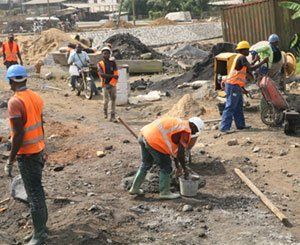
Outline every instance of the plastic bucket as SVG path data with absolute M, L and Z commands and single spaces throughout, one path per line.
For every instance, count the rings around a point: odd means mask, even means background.
M 183 196 L 192 197 L 197 195 L 197 193 L 199 185 L 200 179 L 198 178 L 193 178 L 185 179 L 180 177 L 179 179 L 180 189 L 180 194 Z

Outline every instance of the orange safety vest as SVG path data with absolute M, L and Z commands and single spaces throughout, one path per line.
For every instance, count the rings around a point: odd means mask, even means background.
M 247 69 L 246 65 L 245 67 L 244 65 L 240 71 L 239 69 L 239 71 L 235 69 L 238 58 L 242 56 L 242 54 L 238 54 L 235 58 L 232 65 L 229 75 L 226 80 L 227 83 L 235 85 L 239 85 L 240 87 L 244 87 L 246 83 Z
M 42 116 L 43 102 L 40 96 L 34 92 L 28 89 L 27 90 L 15 92 L 15 96 L 22 101 L 25 107 L 27 118 L 27 120 L 24 126 L 24 131 L 25 133 L 23 138 L 23 142 L 18 152 L 18 155 L 23 154 L 33 154 L 41 152 L 45 148 L 43 128 L 42 127 Z M 13 126 L 11 122 L 11 134 L 13 137 Z
M 10 62 L 14 61 L 18 61 L 17 52 L 18 54 L 18 44 L 15 42 L 13 42 L 13 47 L 11 51 L 10 47 L 9 42 L 5 42 L 3 45 L 5 50 L 5 57 L 6 55 L 5 61 L 9 61 Z
M 105 67 L 105 63 L 102 59 L 98 64 L 100 68 L 101 68 L 104 73 L 107 73 L 106 66 Z M 110 85 L 111 85 L 115 87 L 118 81 L 118 79 L 112 78 L 110 81 Z M 101 77 L 100 73 L 99 76 L 102 82 L 102 87 L 105 87 L 106 83 L 105 85 L 105 79 Z M 114 70 L 113 72 L 113 76 L 114 75 L 118 76 L 119 75 L 118 70 Z
M 149 145 L 156 150 L 164 154 L 170 155 L 176 157 L 178 152 L 178 144 L 173 143 L 172 138 L 173 135 L 180 132 L 187 132 L 191 136 L 191 130 L 188 121 L 177 118 L 171 117 L 164 117 L 159 119 L 158 119 L 142 128 L 141 133 Z M 191 138 L 190 136 L 188 142 L 190 142 Z

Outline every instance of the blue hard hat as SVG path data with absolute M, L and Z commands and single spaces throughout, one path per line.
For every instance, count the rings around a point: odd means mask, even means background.
M 27 72 L 24 66 L 18 65 L 13 65 L 9 67 L 6 74 L 6 78 L 9 82 L 10 79 L 16 82 L 22 82 L 26 80 L 28 76 Z
M 279 42 L 279 36 L 276 34 L 271 34 L 268 39 L 269 44 L 270 43 Z

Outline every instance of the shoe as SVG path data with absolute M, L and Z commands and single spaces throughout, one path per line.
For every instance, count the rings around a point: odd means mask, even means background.
M 252 127 L 248 125 L 246 126 L 244 126 L 236 129 L 240 130 L 247 129 L 253 128 Z
M 41 209 L 31 213 L 33 224 L 34 230 L 31 238 L 27 245 L 41 245 L 45 243 L 45 241 L 48 237 L 46 224 L 47 220 L 47 213 L 45 209 Z
M 147 174 L 146 172 L 143 172 L 139 169 L 134 179 L 133 184 L 129 191 L 129 194 L 134 195 L 143 195 L 144 193 L 144 192 L 141 188 L 140 190 L 141 185 L 143 182 Z
M 32 239 L 34 232 L 31 232 L 31 233 L 23 238 L 23 240 L 26 244 L 27 243 Z M 48 235 L 49 231 L 49 228 L 48 230 L 47 226 L 45 231 Z
M 172 193 L 170 190 L 170 185 L 171 179 L 170 174 L 162 173 L 164 172 L 160 171 L 159 182 L 159 188 L 160 194 L 159 194 L 161 199 L 176 199 L 180 197 L 180 194 Z
M 222 133 L 227 134 L 235 133 L 236 131 L 233 129 L 229 129 L 231 130 L 220 130 Z

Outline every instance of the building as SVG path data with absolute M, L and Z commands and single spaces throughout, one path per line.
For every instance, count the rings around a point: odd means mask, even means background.
M 23 1 L 21 0 L 0 0 L 0 9 L 1 9 L 5 10 L 10 9 L 17 6 L 21 6 L 21 5 Z
M 41 15 L 48 14 L 48 3 L 49 5 L 50 14 L 55 14 L 55 12 L 60 10 L 63 9 L 63 4 L 61 4 L 67 0 L 31 0 L 31 1 L 23 3 L 22 5 L 24 6 L 25 10 L 28 14 L 35 15 Z
M 113 12 L 118 11 L 119 7 L 119 1 L 117 0 L 88 0 L 88 3 L 93 4 L 93 7 L 91 8 L 91 12 Z

